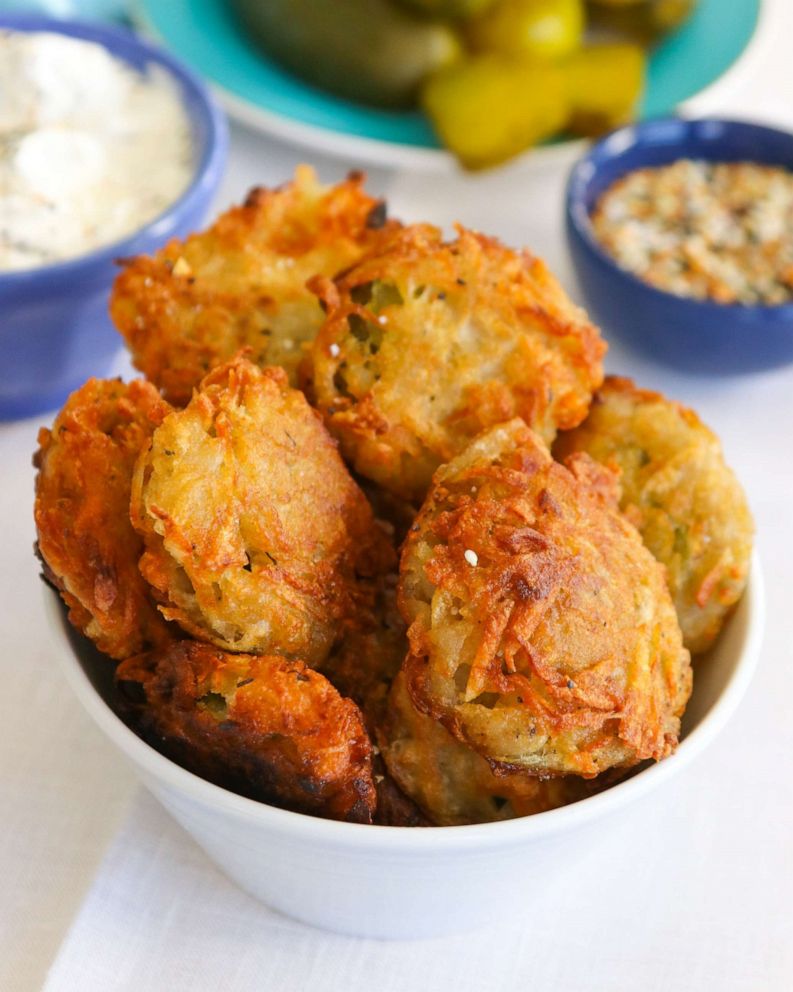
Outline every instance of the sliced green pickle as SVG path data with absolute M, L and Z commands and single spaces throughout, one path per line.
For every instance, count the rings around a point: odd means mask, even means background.
M 642 48 L 634 43 L 589 45 L 560 64 L 564 75 L 571 112 L 568 129 L 577 135 L 596 136 L 634 119 L 643 92 L 646 66 L 646 58 Z
M 466 36 L 474 50 L 553 59 L 568 55 L 581 47 L 585 24 L 584 0 L 500 0 L 497 4 L 480 17 L 472 19 L 466 27 Z
M 568 119 L 569 108 L 563 75 L 554 64 L 493 55 L 483 55 L 462 61 L 432 76 L 422 90 L 422 104 L 444 145 L 452 151 L 467 168 L 480 169 L 500 163 L 559 131 Z

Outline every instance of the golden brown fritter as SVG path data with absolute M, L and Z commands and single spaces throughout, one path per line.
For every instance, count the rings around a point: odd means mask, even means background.
M 601 359 L 606 347 L 582 310 L 574 306 L 539 259 L 507 249 L 497 241 L 460 228 L 457 240 L 445 244 L 438 230 L 424 224 L 405 229 L 335 282 L 318 279 L 313 283 L 329 315 L 311 350 L 312 394 L 354 470 L 408 501 L 422 499 L 436 467 L 455 455 L 484 428 L 520 415 L 550 443 L 558 427 L 571 428 L 585 418 L 593 391 L 602 383 Z
M 206 644 L 183 640 L 166 650 L 132 658 L 120 665 L 115 676 L 123 697 L 136 699 L 135 686 L 142 687 L 145 702 L 123 707 L 132 723 L 152 745 L 183 766 L 215 783 L 255 799 L 296 811 L 341 820 L 371 822 L 376 802 L 371 766 L 371 745 L 355 703 L 341 698 L 328 681 L 301 662 L 271 655 L 257 656 L 224 653 Z
M 620 508 L 638 529 L 647 547 L 667 569 L 667 578 L 687 647 L 695 655 L 710 648 L 730 611 L 742 595 L 748 577 L 753 539 L 753 522 L 742 486 L 725 462 L 719 440 L 691 410 L 656 393 L 637 389 L 629 379 L 609 377 L 596 397 L 588 418 L 577 430 L 559 437 L 556 450 L 560 457 L 580 449 L 619 473 L 622 493 Z
M 169 638 L 168 625 L 158 613 L 137 567 L 143 544 L 130 524 L 129 511 L 131 480 L 136 459 L 154 430 L 171 410 L 151 385 L 141 380 L 130 383 L 92 379 L 70 396 L 51 429 L 41 428 L 38 439 L 40 447 L 33 460 L 37 468 L 35 514 L 39 553 L 44 563 L 46 576 L 58 589 L 69 608 L 69 621 L 95 642 L 100 650 L 114 658 L 122 659 L 153 646 L 163 645 Z
M 538 776 L 573 774 L 591 777 L 611 767 L 629 767 L 642 759 L 666 757 L 677 745 L 680 718 L 691 689 L 690 663 L 661 567 L 643 545 L 637 532 L 616 510 L 616 478 L 585 455 L 574 456 L 567 468 L 553 461 L 539 437 L 517 419 L 482 434 L 463 453 L 436 473 L 432 489 L 403 550 L 398 604 L 409 625 L 410 653 L 404 665 L 411 696 L 419 709 L 442 721 L 451 733 L 483 754 L 494 768 L 519 769 Z
M 495 821 L 530 815 L 571 803 L 590 794 L 586 781 L 576 776 L 542 779 L 518 772 L 497 775 L 482 755 L 450 735 L 439 722 L 417 710 L 410 699 L 404 675 L 400 673 L 394 681 L 389 695 L 388 708 L 377 739 L 386 765 L 392 777 L 405 793 L 413 799 L 433 823 L 441 826 Z
M 334 187 L 321 186 L 312 169 L 302 165 L 296 172 L 294 181 L 276 189 L 254 188 L 243 205 L 224 213 L 207 231 L 170 243 L 153 257 L 143 256 L 126 261 L 112 291 L 111 315 L 132 353 L 135 364 L 176 406 L 188 403 L 192 391 L 209 370 L 233 357 L 242 346 L 250 346 L 252 359 L 259 365 L 282 365 L 293 380 L 306 343 L 312 341 L 324 318 L 317 299 L 304 285 L 315 274 L 330 277 L 358 261 L 364 253 L 399 225 L 386 221 L 384 204 L 363 192 L 363 177 L 356 174 Z
M 226 650 L 262 654 L 280 653 L 316 665 L 326 657 L 344 621 L 359 612 L 368 593 L 358 579 L 372 577 L 392 565 L 393 553 L 384 533 L 375 524 L 368 503 L 349 475 L 317 413 L 309 407 L 302 393 L 289 387 L 283 369 L 260 369 L 243 358 L 210 372 L 186 408 L 172 413 L 155 432 L 149 449 L 140 457 L 133 482 L 132 521 L 147 546 L 139 567 L 161 601 L 163 613 L 189 633 Z

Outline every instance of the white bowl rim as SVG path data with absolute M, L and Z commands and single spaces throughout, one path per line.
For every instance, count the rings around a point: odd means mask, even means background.
M 755 551 L 746 590 L 748 617 L 738 663 L 709 712 L 680 743 L 675 754 L 602 792 L 570 805 L 531 816 L 489 823 L 444 827 L 411 828 L 350 823 L 319 818 L 274 807 L 230 792 L 191 773 L 158 752 L 129 729 L 97 692 L 62 633 L 66 621 L 59 595 L 47 587 L 44 591 L 44 606 L 55 652 L 65 678 L 90 716 L 111 741 L 148 776 L 158 780 L 200 804 L 289 837 L 374 854 L 425 855 L 456 850 L 483 852 L 498 847 L 510 847 L 571 830 L 641 797 L 681 769 L 709 745 L 731 717 L 749 685 L 759 660 L 765 620 L 764 582 L 759 557 Z

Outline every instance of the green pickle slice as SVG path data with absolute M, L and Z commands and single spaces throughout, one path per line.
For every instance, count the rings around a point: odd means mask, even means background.
M 561 63 L 571 112 L 568 127 L 572 133 L 585 136 L 596 136 L 633 120 L 643 92 L 647 57 L 639 45 L 628 43 L 589 46 L 572 55 Z
M 402 5 L 428 17 L 433 17 L 449 19 L 463 19 L 474 16 L 493 6 L 495 0 L 399 0 Z
M 474 50 L 552 59 L 566 56 L 581 47 L 585 25 L 585 12 L 582 0 L 501 0 L 482 15 L 471 20 L 466 27 L 466 37 Z
M 623 40 L 629 39 L 646 46 L 654 45 L 666 34 L 682 25 L 690 16 L 697 5 L 697 0 L 615 0 L 590 0 L 589 18 L 591 27 L 600 34 Z
M 422 104 L 444 145 L 450 149 L 468 169 L 480 169 L 500 163 L 559 131 L 565 124 L 570 113 L 564 74 L 555 64 L 488 54 L 464 60 L 430 77 L 422 90 Z

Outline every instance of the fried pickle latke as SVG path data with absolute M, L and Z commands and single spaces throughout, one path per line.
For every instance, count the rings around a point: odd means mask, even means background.
M 127 703 L 124 710 L 143 737 L 180 764 L 208 780 L 259 801 L 305 813 L 341 820 L 371 823 L 376 804 L 371 765 L 371 746 L 360 712 L 352 701 L 343 699 L 325 678 L 299 661 L 270 655 L 227 654 L 206 644 L 184 640 L 163 651 L 130 658 L 118 667 L 116 677 L 123 698 L 135 697 L 134 684 L 142 687 L 146 705 Z
M 630 379 L 609 377 L 595 399 L 587 420 L 577 430 L 559 437 L 555 451 L 561 456 L 580 450 L 620 473 L 622 510 L 640 532 L 647 547 L 664 566 L 686 645 L 696 655 L 711 647 L 724 622 L 744 591 L 750 566 L 754 528 L 745 493 L 731 469 L 725 464 L 720 442 L 693 411 L 654 392 L 637 389 Z
M 160 616 L 137 566 L 143 543 L 130 524 L 129 509 L 132 473 L 138 455 L 171 409 L 150 384 L 140 380 L 129 383 L 91 379 L 69 397 L 51 429 L 42 428 L 38 435 L 39 449 L 33 459 L 38 471 L 36 482 L 35 515 L 39 553 L 44 563 L 46 578 L 55 585 L 69 608 L 69 620 L 107 655 L 119 660 L 170 640 L 167 622 Z
M 287 655 L 315 665 L 326 659 L 342 624 L 366 606 L 366 580 L 393 566 L 393 551 L 383 531 L 375 524 L 369 505 L 349 475 L 318 414 L 310 408 L 302 393 L 289 387 L 283 369 L 260 369 L 243 358 L 211 371 L 185 409 L 172 413 L 154 433 L 150 448 L 140 457 L 133 482 L 131 517 L 146 546 L 139 567 L 160 601 L 162 614 L 194 636 L 229 651 Z
M 394 235 L 380 252 L 373 253 L 337 280 L 317 279 L 313 283 L 329 314 L 311 350 L 311 393 L 352 467 L 398 497 L 413 501 L 423 498 L 435 469 L 463 449 L 470 439 L 489 426 L 519 415 L 550 443 L 558 428 L 572 428 L 585 418 L 592 394 L 602 381 L 603 341 L 582 310 L 574 307 L 540 259 L 508 249 L 495 240 L 460 228 L 457 240 L 444 244 L 440 231 L 428 225 L 416 225 Z
M 354 263 L 399 225 L 385 220 L 385 205 L 363 192 L 363 177 L 355 174 L 334 187 L 322 186 L 309 166 L 297 169 L 294 181 L 274 190 L 255 188 L 244 203 L 221 216 L 207 231 L 170 243 L 153 257 L 143 256 L 128 260 L 113 289 L 110 315 L 130 348 L 136 366 L 176 405 L 186 405 L 193 390 L 208 371 L 233 357 L 241 347 L 250 346 L 253 360 L 260 365 L 282 365 L 293 381 L 306 343 L 312 341 L 324 318 L 316 297 L 306 289 L 306 280 L 317 275 L 331 277 Z
M 571 803 L 590 794 L 585 779 L 576 776 L 542 779 L 521 772 L 496 775 L 484 757 L 452 736 L 439 722 L 417 710 L 410 699 L 404 675 L 400 672 L 394 681 L 389 694 L 388 705 L 377 739 L 388 771 L 405 794 L 412 798 L 434 824 L 443 826 L 496 821 L 530 815 Z
M 573 457 L 566 468 L 554 461 L 538 436 L 517 419 L 483 433 L 461 455 L 437 471 L 431 490 L 403 550 L 398 604 L 409 626 L 410 653 L 404 667 L 414 705 L 441 722 L 453 735 L 481 753 L 495 770 L 522 770 L 540 777 L 573 774 L 591 778 L 612 767 L 628 768 L 644 759 L 662 759 L 676 748 L 681 716 L 691 690 L 690 661 L 660 565 L 644 547 L 636 530 L 618 513 L 616 477 L 583 454 Z

